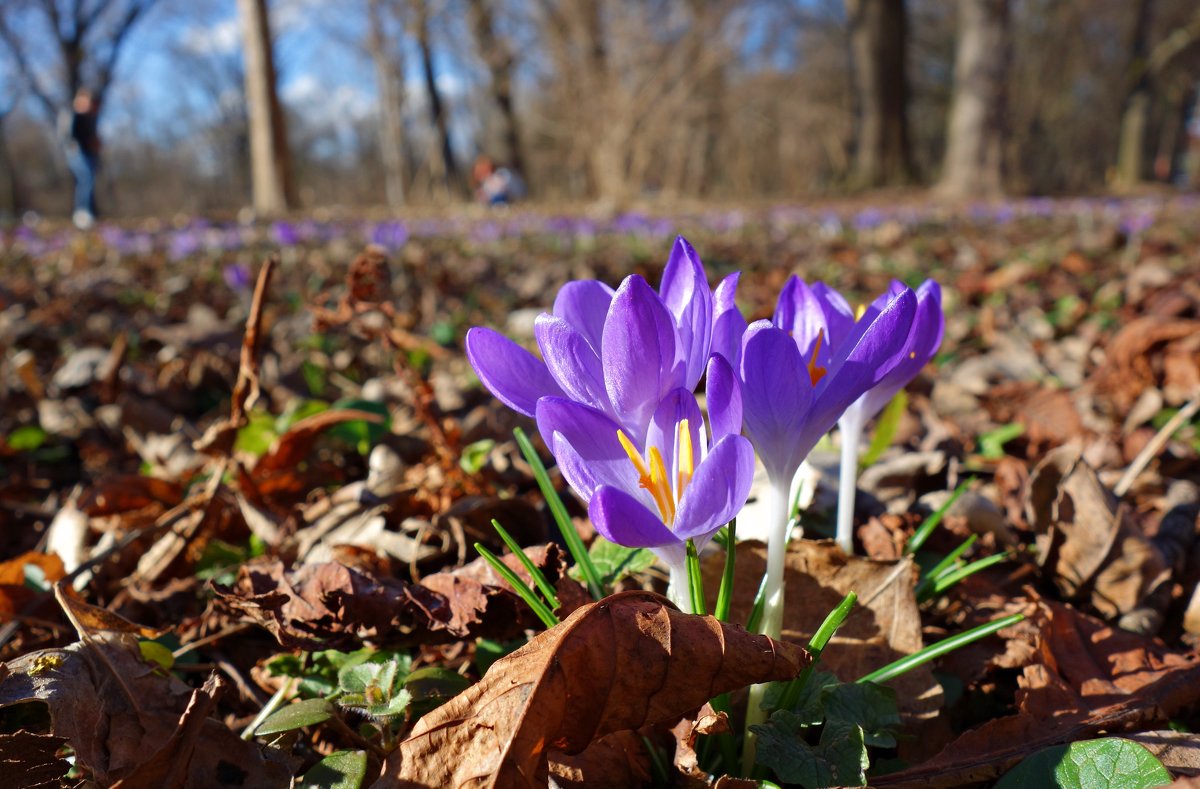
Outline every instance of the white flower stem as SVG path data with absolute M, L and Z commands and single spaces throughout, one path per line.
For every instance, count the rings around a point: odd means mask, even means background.
M 782 481 L 773 480 L 763 494 L 761 511 L 769 535 L 764 610 L 759 632 L 777 640 L 781 634 L 783 613 L 785 560 L 789 538 L 789 496 L 790 478 Z M 767 684 L 758 684 L 749 689 L 743 756 L 743 768 L 748 771 L 754 764 L 756 739 L 749 726 L 764 722 L 767 718 L 762 706 Z
M 837 522 L 835 541 L 847 555 L 853 555 L 853 528 L 857 487 L 859 444 L 863 427 L 862 419 L 857 415 L 848 412 L 839 423 L 841 435 L 841 448 L 839 478 Z
M 768 527 L 768 552 L 765 587 L 765 600 L 763 617 L 758 631 L 773 638 L 780 638 L 784 597 L 784 575 L 787 546 L 790 537 L 788 529 L 789 517 L 788 509 L 790 480 L 772 480 L 770 485 L 763 493 L 762 516 Z
M 689 581 L 686 561 L 676 564 L 669 564 L 669 583 L 667 593 L 668 598 L 684 613 L 693 613 Z

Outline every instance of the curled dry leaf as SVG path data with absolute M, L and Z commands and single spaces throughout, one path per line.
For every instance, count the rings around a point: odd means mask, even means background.
M 1064 447 L 1050 452 L 1031 474 L 1026 502 L 1027 519 L 1042 536 L 1041 562 L 1045 572 L 1067 598 L 1084 600 L 1105 617 L 1119 620 L 1123 627 L 1150 635 L 1158 631 L 1171 595 L 1172 564 L 1156 544 L 1128 517 L 1128 512 L 1106 488 L 1075 447 Z
M 242 565 L 232 587 L 215 587 L 220 604 L 269 629 L 284 646 L 312 649 L 351 648 L 364 640 L 391 645 L 439 643 L 474 637 L 511 638 L 530 628 L 540 627 L 540 621 L 481 558 L 459 569 L 427 576 L 418 584 L 409 584 L 394 578 L 381 578 L 362 570 L 334 562 L 307 565 L 291 572 L 279 561 Z M 577 583 L 565 576 L 566 562 L 561 547 L 551 544 L 525 550 L 527 556 L 561 592 L 564 605 L 579 599 Z M 527 582 L 531 579 L 515 556 L 508 555 L 502 560 Z
M 1046 747 L 1089 738 L 1101 732 L 1116 732 L 1167 722 L 1173 715 L 1200 702 L 1200 657 L 1170 651 L 1154 640 L 1105 625 L 1064 605 L 1046 603 L 1040 612 L 1041 634 L 1036 661 L 1025 667 L 1017 696 L 1018 713 L 993 720 L 962 735 L 936 756 L 919 766 L 873 780 L 874 786 L 919 789 L 949 787 L 995 779 L 1022 759 Z
M 126 634 L 96 635 L 61 649 L 43 650 L 23 655 L 8 663 L 11 674 L 0 683 L 0 708 L 28 702 L 42 702 L 49 707 L 52 735 L 65 739 L 73 748 L 77 764 L 91 772 L 97 782 L 106 786 L 128 778 L 132 787 L 153 785 L 137 779 L 137 775 L 153 776 L 168 756 L 185 756 L 183 778 L 171 786 L 204 787 L 241 786 L 287 787 L 291 773 L 266 759 L 258 746 L 244 740 L 200 710 L 187 713 L 188 706 L 203 695 L 141 658 L 136 641 Z M 178 748 L 163 752 L 173 742 Z
M 546 786 L 550 752 L 580 753 L 599 737 L 651 725 L 672 724 L 716 695 L 752 684 L 793 678 L 812 660 L 803 649 L 706 617 L 681 614 L 663 596 L 632 590 L 586 606 L 507 657 L 497 661 L 480 682 L 421 720 L 411 735 L 388 760 L 383 776 L 373 787 L 514 786 Z
M 706 787 L 712 783 L 707 773 L 699 767 L 699 758 L 695 748 L 698 736 L 723 734 L 731 732 L 728 716 L 725 712 L 715 712 L 709 703 L 705 703 L 695 714 L 684 718 L 670 730 L 675 740 L 674 766 L 689 782 Z

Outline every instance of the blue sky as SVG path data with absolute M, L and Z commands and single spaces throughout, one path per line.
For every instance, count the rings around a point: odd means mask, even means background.
M 141 136 L 172 140 L 183 127 L 216 115 L 216 100 L 198 77 L 198 70 L 221 72 L 220 64 L 237 63 L 240 56 L 241 32 L 235 0 L 164 0 L 148 14 L 130 36 L 122 52 L 101 130 L 109 135 L 135 130 Z M 275 0 L 271 5 L 281 97 L 290 108 L 300 111 L 319 125 L 325 123 L 334 126 L 352 124 L 372 114 L 376 92 L 373 71 L 362 43 L 365 37 L 365 16 L 354 2 L 315 0 Z M 434 58 L 439 87 L 450 96 L 461 94 L 469 74 L 443 51 Z M 413 46 L 405 46 L 409 107 L 421 105 L 423 98 L 419 57 Z M 33 42 L 46 36 L 31 23 L 22 33 Z M 223 79 L 230 89 L 237 89 L 236 71 L 226 68 L 230 75 Z M 51 85 L 49 62 L 42 69 L 42 78 Z

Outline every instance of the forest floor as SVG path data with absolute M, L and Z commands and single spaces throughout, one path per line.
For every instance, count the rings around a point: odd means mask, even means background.
M 307 219 L 248 227 L 195 222 L 107 224 L 89 234 L 42 226 L 0 232 L 0 660 L 0 762 L 41 786 L 90 779 L 103 786 L 286 786 L 294 775 L 315 786 L 399 786 L 470 774 L 500 787 L 551 774 L 560 786 L 737 785 L 724 716 L 701 704 L 725 689 L 737 732 L 749 683 L 793 676 L 806 658 L 782 647 L 771 666 L 756 668 L 739 629 L 677 614 L 660 596 L 666 576 L 641 553 L 591 545 L 608 587 L 624 594 L 596 607 L 576 571 L 512 429 L 537 430 L 481 388 L 461 349 L 467 328 L 488 325 L 532 347 L 533 320 L 567 280 L 641 274 L 656 285 L 677 232 L 698 250 L 712 283 L 740 269 L 739 303 L 748 319 L 769 317 L 781 285 L 793 272 L 868 302 L 896 277 L 913 286 L 932 277 L 945 289 L 946 336 L 939 354 L 906 391 L 859 480 L 855 558 L 829 543 L 837 497 L 835 435 L 813 453 L 818 483 L 789 556 L 784 639 L 802 646 L 849 590 L 860 602 L 824 652 L 788 745 L 762 743 L 764 764 L 793 754 L 774 778 L 795 785 L 953 786 L 991 783 L 1043 749 L 1105 738 L 1107 751 L 1080 751 L 1075 765 L 1116 760 L 1150 780 L 1200 776 L 1200 539 L 1200 201 L 1156 198 L 1137 201 L 1025 201 L 950 212 L 933 206 L 802 206 L 595 218 L 520 211 L 401 221 Z M 491 521 L 501 522 L 555 587 L 564 624 L 512 659 L 491 665 L 547 628 L 475 551 L 507 552 Z M 855 714 L 834 711 L 835 689 L 927 645 L 1013 613 L 1025 619 L 885 683 L 894 693 L 858 698 Z M 764 563 L 762 546 L 748 541 L 738 548 L 731 622 L 745 623 Z M 989 556 L 1005 557 L 917 599 L 928 570 L 969 539 L 952 569 Z M 454 696 L 442 740 L 406 741 L 419 720 Z M 673 634 L 674 651 L 647 658 L 638 623 L 650 616 Z M 577 528 L 592 543 L 586 514 L 537 444 Z M 905 551 L 913 532 L 961 488 L 919 553 Z M 703 559 L 713 598 L 725 552 L 716 545 Z M 654 688 L 628 679 L 660 672 Z

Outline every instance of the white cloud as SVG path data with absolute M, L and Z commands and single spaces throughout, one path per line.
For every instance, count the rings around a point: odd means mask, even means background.
M 241 33 L 238 17 L 233 16 L 211 25 L 196 25 L 185 30 L 180 42 L 186 51 L 199 55 L 224 54 L 235 51 L 241 44 Z

